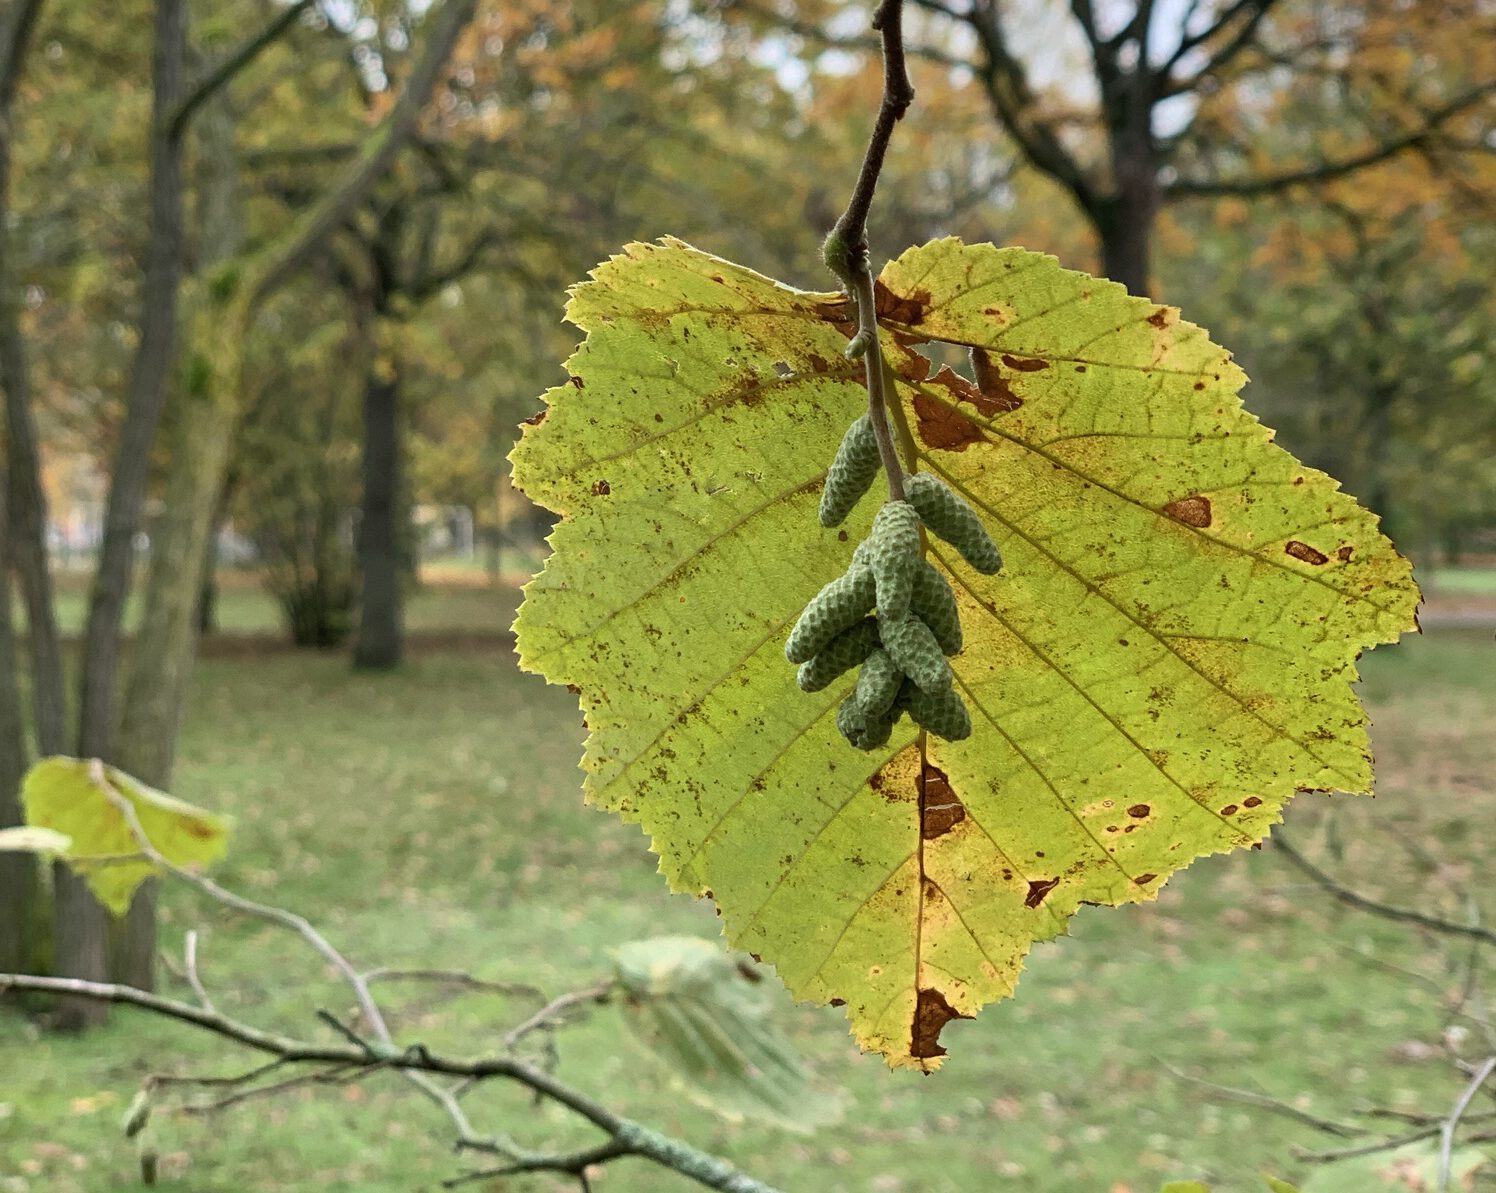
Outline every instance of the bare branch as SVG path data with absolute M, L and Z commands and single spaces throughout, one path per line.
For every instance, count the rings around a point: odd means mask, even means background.
M 1266 177 L 1234 180 L 1193 181 L 1184 178 L 1168 185 L 1166 191 L 1170 198 L 1229 195 L 1245 197 L 1277 194 L 1300 185 L 1313 185 L 1333 181 L 1395 157 L 1405 151 L 1426 147 L 1447 121 L 1473 107 L 1489 95 L 1496 94 L 1496 81 L 1473 89 L 1435 110 L 1422 114 L 1422 121 L 1416 129 L 1351 157 Z
M 1066 148 L 1052 124 L 1037 114 L 1037 101 L 1022 63 L 1010 48 L 997 0 L 974 0 L 969 10 L 959 13 L 937 0 L 912 0 L 918 6 L 964 22 L 975 32 L 986 61 L 978 73 L 995 113 L 1024 156 L 1033 165 L 1065 186 L 1084 210 L 1092 214 L 1098 207 L 1096 187 Z
M 1440 1160 L 1437 1193 L 1447 1193 L 1450 1186 L 1453 1150 L 1456 1132 L 1472 1100 L 1496 1070 L 1496 1055 L 1492 1055 L 1482 1064 L 1456 1102 L 1449 1115 L 1440 1125 Z
M 1380 902 L 1343 885 L 1318 867 L 1292 845 L 1282 830 L 1273 834 L 1272 843 L 1277 851 L 1339 901 L 1357 909 L 1388 919 L 1414 924 L 1442 934 L 1462 936 L 1496 945 L 1496 933 L 1479 925 L 1463 924 L 1421 912 Z
M 180 102 L 171 114 L 168 124 L 168 135 L 174 138 L 183 137 L 188 124 L 198 108 L 242 70 L 298 20 L 318 0 L 295 0 L 262 30 L 248 40 L 207 73 Z

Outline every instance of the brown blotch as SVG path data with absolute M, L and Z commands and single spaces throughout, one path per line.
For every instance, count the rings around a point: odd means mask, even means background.
M 1057 877 L 1052 879 L 1042 880 L 1030 880 L 1029 889 L 1024 902 L 1026 908 L 1032 909 L 1040 906 L 1049 893 L 1059 884 L 1060 879 Z
M 1128 808 L 1128 815 L 1137 819 L 1143 819 L 1149 816 L 1151 812 L 1150 806 L 1146 804 L 1138 804 Z
M 524 420 L 524 424 L 528 426 L 539 426 L 544 422 L 548 415 L 548 409 L 544 409 L 536 414 Z
M 939 1036 L 946 1024 L 955 1019 L 970 1018 L 955 1011 L 939 991 L 932 989 L 919 989 L 912 1027 L 910 1055 L 916 1059 L 929 1059 L 945 1055 L 946 1051 L 938 1042 Z
M 1328 562 L 1328 556 L 1307 544 L 1297 540 L 1290 540 L 1285 545 L 1285 553 L 1301 561 L 1314 565 L 1322 565 Z
M 1258 797 L 1247 797 L 1243 802 L 1244 806 L 1250 808 L 1255 808 L 1261 805 L 1263 801 Z
M 961 451 L 973 443 L 984 441 L 986 437 L 975 422 L 957 410 L 923 394 L 916 394 L 912 400 L 920 438 L 928 447 L 939 450 Z
M 1209 499 L 1200 495 L 1192 495 L 1167 503 L 1161 511 L 1169 517 L 1184 524 L 1197 528 L 1208 528 L 1212 521 L 1212 508 Z
M 1336 555 L 1339 561 L 1343 563 L 1349 561 L 1352 557 L 1354 548 L 1350 545 L 1343 545 L 1337 550 Z
M 1020 372 L 1032 372 L 1041 371 L 1050 367 L 1049 362 L 1043 359 L 1018 357 L 1008 354 L 1002 354 L 1002 362 L 1010 368 Z
M 880 280 L 875 280 L 875 311 L 880 320 L 911 326 L 921 323 L 929 309 L 931 301 L 930 291 L 923 289 L 918 289 L 908 296 L 897 295 Z
M 188 819 L 183 822 L 185 830 L 189 835 L 200 840 L 210 839 L 215 835 L 212 827 L 200 821 L 193 819 Z
M 932 840 L 945 834 L 967 817 L 964 805 L 955 794 L 945 773 L 925 760 L 917 781 L 920 794 L 921 835 L 924 840 Z
M 1228 804 L 1219 811 L 1222 816 L 1230 816 L 1236 814 L 1239 810 L 1238 805 L 1234 804 Z
M 817 373 L 824 373 L 829 371 L 830 365 L 828 361 L 823 357 L 815 353 L 811 353 L 806 360 L 812 372 Z
M 568 378 L 569 383 L 578 390 L 585 388 L 585 383 L 582 377 L 575 375 L 570 375 Z
M 832 1007 L 841 1007 L 846 1005 L 846 1000 L 841 998 L 834 997 L 828 1001 L 828 1005 Z
M 1163 306 L 1159 306 L 1147 317 L 1146 322 L 1158 329 L 1162 330 L 1170 325 L 1170 308 Z
M 972 399 L 984 414 L 989 416 L 1018 409 L 1024 401 L 1015 393 L 987 352 L 980 348 L 973 348 L 970 353 L 979 398 Z M 1005 356 L 1004 361 L 1014 359 Z
M 1138 876 L 1133 879 L 1134 883 L 1138 885 L 1145 885 L 1155 880 L 1158 875 L 1151 873 L 1147 873 Z
M 611 491 L 610 483 L 604 479 L 599 479 L 593 483 L 591 489 L 592 495 L 601 496 L 609 495 Z

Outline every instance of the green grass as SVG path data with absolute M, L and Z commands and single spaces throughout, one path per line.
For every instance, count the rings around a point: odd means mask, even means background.
M 1258 1191 L 1257 1171 L 1302 1175 L 1291 1148 L 1335 1144 L 1301 1125 L 1209 1099 L 1165 1071 L 1165 1064 L 1227 1084 L 1265 1089 L 1332 1118 L 1367 1103 L 1440 1109 L 1458 1092 L 1447 1062 L 1406 1047 L 1440 1040 L 1440 994 L 1351 954 L 1433 975 L 1437 988 L 1458 985 L 1413 934 L 1332 905 L 1268 850 L 1203 862 L 1174 880 L 1154 905 L 1081 913 L 1069 938 L 1036 949 L 1017 998 L 946 1030 L 952 1060 L 933 1078 L 893 1072 L 853 1050 L 838 1011 L 781 1004 L 779 1017 L 827 1084 L 847 1090 L 846 1121 L 809 1138 L 723 1123 L 679 1098 L 627 1042 L 611 1010 L 561 1036 L 562 1073 L 625 1113 L 726 1155 L 787 1191 L 902 1193 L 1154 1193 L 1166 1178 L 1204 1178 L 1217 1193 Z M 663 932 L 717 934 L 709 907 L 666 893 L 639 831 L 581 805 L 575 765 L 583 732 L 573 696 L 518 674 L 507 655 L 496 650 L 424 654 L 395 676 L 356 677 L 341 658 L 284 653 L 206 659 L 198 673 L 175 790 L 237 817 L 236 841 L 219 877 L 229 886 L 309 913 L 361 964 L 454 966 L 563 991 L 602 974 L 612 944 Z M 1377 800 L 1302 798 L 1289 816 L 1301 846 L 1336 845 L 1338 873 L 1400 902 L 1457 910 L 1396 843 L 1399 836 L 1425 843 L 1467 880 L 1488 872 L 1496 761 L 1496 675 L 1488 634 L 1435 633 L 1364 661 L 1381 775 Z M 389 1075 L 344 1090 L 324 1090 L 160 1126 L 166 1186 L 201 1193 L 433 1190 L 456 1169 L 439 1116 Z M 122 1012 L 109 1029 L 76 1040 L 46 1036 L 18 1016 L 0 1016 L 0 1192 L 111 1193 L 138 1188 L 118 1121 L 140 1078 L 149 1071 L 232 1070 L 247 1059 L 188 1030 Z M 259 1023 L 310 1032 L 315 1007 L 344 1011 L 348 1000 L 294 941 L 173 891 L 165 903 L 165 942 L 177 949 L 185 928 L 202 927 L 204 975 L 224 1007 Z M 482 1049 L 524 1008 L 472 997 L 448 1005 L 402 992 L 397 1019 L 405 1038 Z M 503 1090 L 473 1099 L 475 1117 L 537 1144 L 557 1140 L 561 1121 Z M 596 1187 L 618 1193 L 694 1188 L 632 1161 L 611 1167 Z M 541 1179 L 505 1189 L 570 1189 Z

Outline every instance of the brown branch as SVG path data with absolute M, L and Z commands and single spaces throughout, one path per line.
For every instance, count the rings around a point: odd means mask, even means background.
M 869 261 L 866 222 L 893 130 L 915 97 L 908 76 L 902 36 L 902 0 L 880 0 L 872 21 L 882 38 L 884 71 L 883 94 L 875 123 L 849 203 L 827 237 L 823 249 L 824 262 L 845 285 L 856 306 L 858 330 L 847 351 L 852 355 L 863 355 L 869 399 L 869 418 L 877 441 L 891 500 L 904 500 L 903 469 L 891 431 L 887 409 L 886 376 L 876 318 L 876 292 Z
M 1472 89 L 1441 107 L 1423 114 L 1419 128 L 1351 157 L 1262 178 L 1234 180 L 1179 180 L 1165 187 L 1168 198 L 1223 195 L 1250 197 L 1277 194 L 1300 185 L 1316 185 L 1336 180 L 1393 158 L 1407 150 L 1421 148 L 1428 144 L 1448 120 L 1473 107 L 1487 96 L 1496 93 L 1496 81 Z
M 1009 44 L 997 0 L 974 0 L 969 10 L 959 13 L 937 0 L 912 0 L 917 6 L 966 23 L 976 35 L 985 57 L 985 65 L 978 73 L 985 92 L 1000 121 L 1029 163 L 1067 188 L 1085 212 L 1095 214 L 1099 199 L 1096 188 L 1072 155 L 1066 149 L 1055 127 L 1035 114 L 1037 101 L 1021 61 L 1013 52 Z
M 1489 944 L 1496 944 L 1496 933 L 1479 925 L 1462 924 L 1425 913 L 1380 902 L 1341 884 L 1298 851 L 1281 830 L 1273 835 L 1272 842 L 1278 852 L 1340 902 L 1382 918 L 1414 924 L 1442 934 L 1462 936 Z
M 295 0 L 263 29 L 226 57 L 203 77 L 173 110 L 168 123 L 168 135 L 174 138 L 182 138 L 192 117 L 201 106 L 279 37 L 318 0 Z

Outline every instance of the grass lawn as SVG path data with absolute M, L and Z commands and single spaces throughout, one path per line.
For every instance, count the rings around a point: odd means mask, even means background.
M 781 1019 L 827 1083 L 847 1091 L 846 1121 L 810 1137 L 726 1124 L 679 1098 L 631 1046 L 610 1010 L 561 1035 L 562 1073 L 627 1114 L 726 1155 L 785 1190 L 821 1193 L 1154 1193 L 1165 1179 L 1202 1178 L 1218 1193 L 1260 1191 L 1259 1171 L 1301 1177 L 1292 1147 L 1336 1144 L 1299 1123 L 1212 1101 L 1163 1067 L 1270 1092 L 1331 1118 L 1368 1103 L 1442 1110 L 1459 1090 L 1439 1051 L 1442 997 L 1459 983 L 1440 953 L 1411 933 L 1333 905 L 1268 849 L 1198 863 L 1147 907 L 1083 911 L 1070 938 L 1036 949 L 1017 998 L 946 1030 L 953 1057 L 938 1076 L 893 1074 L 852 1048 L 839 1012 L 782 1004 Z M 354 676 L 340 657 L 281 652 L 208 658 L 199 669 L 175 790 L 237 818 L 237 838 L 219 876 L 227 885 L 312 915 L 360 964 L 452 966 L 563 991 L 601 975 L 617 942 L 667 932 L 716 935 L 710 907 L 667 894 L 638 830 L 582 806 L 576 764 L 583 732 L 572 695 L 520 674 L 496 644 L 485 650 L 423 651 L 398 675 Z M 1352 882 L 1400 901 L 1462 915 L 1447 886 L 1489 874 L 1496 773 L 1496 668 L 1489 633 L 1435 632 L 1365 660 L 1381 776 L 1376 801 L 1303 796 L 1289 813 L 1294 836 Z M 392 1076 L 160 1125 L 164 1187 L 210 1193 L 435 1191 L 457 1169 L 440 1116 Z M 150 1071 L 245 1068 L 246 1057 L 190 1031 L 121 1012 L 109 1029 L 76 1040 L 45 1036 L 17 1015 L 0 1016 L 0 1193 L 115 1193 L 140 1188 L 118 1121 L 141 1076 Z M 345 1011 L 347 998 L 291 939 L 173 891 L 165 902 L 165 943 L 177 950 L 185 928 L 201 928 L 203 974 L 222 1006 L 265 1025 L 310 1032 L 309 1008 Z M 396 1020 L 407 1038 L 481 1046 L 524 1012 L 521 1004 L 471 997 L 445 1005 L 404 994 Z M 533 1142 L 556 1141 L 557 1119 L 498 1089 L 472 1102 L 474 1115 Z M 594 1187 L 627 1193 L 696 1188 L 632 1161 L 610 1166 Z M 511 598 L 478 590 L 462 622 L 507 625 Z M 1437 876 L 1427 873 L 1397 842 L 1420 842 L 1446 863 Z M 538 1178 L 502 1189 L 575 1188 Z M 1432 985 L 1401 977 L 1384 966 L 1416 968 Z

